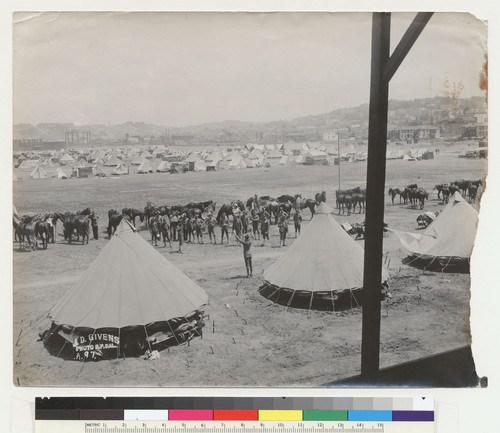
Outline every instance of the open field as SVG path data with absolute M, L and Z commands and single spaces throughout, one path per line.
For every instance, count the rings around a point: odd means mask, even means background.
M 333 204 L 338 182 L 337 166 L 298 166 L 195 173 L 134 175 L 112 178 L 20 180 L 14 183 L 14 202 L 20 214 L 50 211 L 73 211 L 91 206 L 100 218 L 100 238 L 85 245 L 65 243 L 61 237 L 45 251 L 20 252 L 14 244 L 14 383 L 22 385 L 135 386 L 314 386 L 359 373 L 361 340 L 361 309 L 332 313 L 289 309 L 272 303 L 258 294 L 257 290 L 262 282 L 262 272 L 285 250 L 280 248 L 276 226 L 271 227 L 271 246 L 253 245 L 254 278 L 246 280 L 241 248 L 233 242 L 230 246 L 185 244 L 182 255 L 173 252 L 177 249 L 158 247 L 159 251 L 207 291 L 210 297 L 206 312 L 210 316 L 202 338 L 162 352 L 159 360 L 130 359 L 84 363 L 53 358 L 37 340 L 38 334 L 50 325 L 44 316 L 79 277 L 106 244 L 107 209 L 130 207 L 143 208 L 149 200 L 154 204 L 176 204 L 213 199 L 220 205 L 235 199 L 246 199 L 254 194 L 275 196 L 300 193 L 308 199 L 321 190 L 327 191 L 327 203 Z M 381 346 L 381 365 L 387 366 L 460 347 L 470 342 L 469 315 L 469 275 L 425 273 L 401 264 L 402 252 L 396 236 L 391 232 L 383 242 L 392 277 L 390 283 L 392 298 L 383 302 Z M 431 193 L 424 210 L 441 210 L 443 206 L 432 189 L 434 185 L 463 178 L 478 179 L 486 175 L 487 161 L 462 159 L 443 153 L 433 160 L 414 162 L 387 160 L 387 188 L 417 183 Z M 390 197 L 386 195 L 386 222 L 393 229 L 414 230 L 421 211 L 390 204 Z M 342 189 L 365 184 L 366 162 L 342 164 Z M 362 222 L 364 215 L 335 215 L 337 222 Z M 293 243 L 293 227 L 290 227 L 288 244 Z M 140 234 L 149 239 L 149 232 L 145 228 Z M 305 210 L 305 226 L 310 216 Z

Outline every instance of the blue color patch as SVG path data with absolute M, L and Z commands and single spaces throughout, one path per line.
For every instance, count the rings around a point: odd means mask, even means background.
M 388 411 L 364 410 L 348 410 L 348 421 L 392 421 L 392 411 Z

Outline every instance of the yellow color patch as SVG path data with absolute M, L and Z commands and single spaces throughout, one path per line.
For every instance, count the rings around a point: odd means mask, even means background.
M 263 420 L 264 421 L 303 421 L 303 410 L 259 410 L 259 421 Z

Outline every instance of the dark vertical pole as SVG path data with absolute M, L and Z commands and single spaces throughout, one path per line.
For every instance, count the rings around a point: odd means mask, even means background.
M 374 13 L 372 24 L 372 50 L 368 145 L 366 209 L 365 251 L 364 260 L 364 288 L 365 294 L 363 304 L 362 329 L 362 347 L 361 374 L 364 379 L 372 379 L 378 374 L 379 368 L 381 293 L 383 242 L 384 196 L 386 161 L 386 151 L 388 104 L 388 80 L 385 73 L 385 68 L 389 58 L 390 42 L 390 13 Z

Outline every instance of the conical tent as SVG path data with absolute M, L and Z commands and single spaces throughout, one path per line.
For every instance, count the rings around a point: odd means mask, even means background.
M 321 203 L 315 216 L 302 232 L 300 236 L 284 254 L 264 272 L 265 284 L 258 290 L 262 295 L 271 300 L 282 305 L 298 308 L 325 310 L 329 311 L 346 309 L 362 305 L 363 299 L 363 279 L 364 249 L 350 237 L 335 220 L 331 214 L 331 208 L 324 203 Z M 388 272 L 384 268 L 382 284 L 388 280 Z
M 61 167 L 58 167 L 56 171 L 56 174 L 57 178 L 62 179 L 67 179 L 68 177 L 64 171 L 63 171 Z
M 122 175 L 129 174 L 129 170 L 127 166 L 124 166 L 126 165 L 122 163 L 115 167 L 115 168 L 112 172 L 113 175 Z
M 49 313 L 49 317 L 54 322 L 49 335 L 57 334 L 69 342 L 67 357 L 85 360 L 83 352 L 98 352 L 89 354 L 93 360 L 100 357 L 113 357 L 125 355 L 141 355 L 163 335 L 178 343 L 185 339 L 186 326 L 194 326 L 193 321 L 202 321 L 201 308 L 208 300 L 208 295 L 204 290 L 171 263 L 137 233 L 135 228 L 126 220 L 122 220 L 115 234 L 80 279 Z M 111 347 L 103 347 L 109 351 L 100 355 L 95 346 L 95 341 L 107 341 Z M 196 324 L 200 333 L 202 324 Z M 44 336 L 46 341 L 51 336 Z
M 408 252 L 410 256 L 404 261 L 410 264 L 431 269 L 469 272 L 469 263 L 476 235 L 478 218 L 478 212 L 462 198 L 458 191 L 450 199 L 448 204 L 431 225 L 421 234 L 416 234 L 396 232 L 403 246 Z
M 145 173 L 151 173 L 154 171 L 152 167 L 150 162 L 147 160 L 144 162 L 138 167 L 137 172 L 138 173 L 144 174 Z
M 170 171 L 171 165 L 171 163 L 167 161 L 162 161 L 156 169 L 156 172 L 166 172 Z
M 102 165 L 107 166 L 117 166 L 121 164 L 123 162 L 114 154 L 112 154 L 108 160 Z
M 48 178 L 48 176 L 44 169 L 39 165 L 38 164 L 32 172 L 31 171 L 30 177 L 34 179 L 43 179 Z

